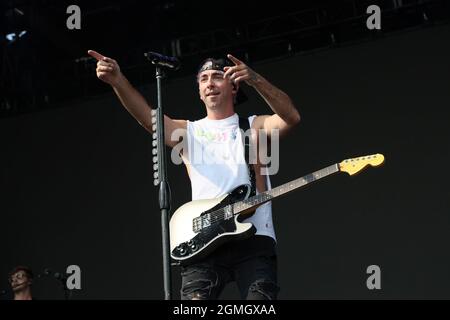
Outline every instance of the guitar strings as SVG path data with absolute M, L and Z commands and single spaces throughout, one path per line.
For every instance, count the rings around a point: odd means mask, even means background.
M 283 191 L 283 188 L 278 189 L 284 185 L 282 185 L 276 188 L 272 189 L 271 189 L 259 194 L 244 200 L 241 201 L 245 203 L 250 203 L 250 207 L 256 204 L 251 202 L 255 200 L 261 200 L 256 198 L 262 198 L 263 200 L 264 201 L 268 201 L 274 197 L 275 196 L 269 194 L 274 192 L 275 191 Z M 220 209 L 208 213 L 210 216 L 209 221 L 210 219 L 210 225 L 212 225 L 224 220 L 225 214 L 224 208 L 220 208 Z M 201 216 L 196 219 L 205 220 L 206 220 L 205 216 Z M 294 183 L 290 182 L 289 186 L 283 187 L 285 188 L 292 187 Z M 296 186 L 292 189 L 294 189 L 299 186 Z M 233 216 L 235 215 L 233 212 Z M 202 227 L 203 223 L 201 223 Z
M 272 193 L 275 191 L 282 191 L 286 188 L 292 190 L 301 186 L 301 185 L 295 185 L 299 182 L 302 182 L 302 185 L 317 180 L 329 174 L 328 170 L 331 166 L 323 170 L 323 171 L 327 170 L 323 176 L 318 174 L 321 170 L 312 174 L 310 174 L 290 182 L 288 186 L 286 183 L 286 186 L 282 185 L 276 188 L 268 190 L 264 192 L 244 200 L 241 202 L 248 202 L 252 205 L 251 201 L 255 200 L 262 197 L 265 201 L 264 196 L 269 196 L 269 200 L 274 197 L 268 192 Z M 220 208 L 220 209 L 213 211 L 209 213 L 209 220 L 211 225 L 218 223 L 225 220 L 225 213 L 224 208 Z M 201 229 L 203 228 L 203 220 L 207 220 L 204 216 L 200 216 L 196 219 L 200 219 L 202 222 L 200 225 Z M 307 179 L 310 175 L 311 179 Z M 235 215 L 233 211 L 233 216 Z
M 225 212 L 224 207 L 217 210 L 208 213 L 210 217 L 209 220 L 211 225 L 220 222 L 225 219 Z M 267 191 L 257 195 L 241 201 L 247 204 L 248 203 L 252 206 L 256 204 L 252 202 L 256 200 L 261 200 L 257 198 L 262 198 L 263 202 L 265 200 L 269 200 L 273 197 L 267 193 Z M 205 216 L 201 216 L 196 219 L 206 220 Z M 233 217 L 235 215 L 234 211 L 233 213 Z M 271 189 L 270 191 L 274 190 L 275 189 Z M 269 198 L 264 198 L 267 196 Z M 233 205 L 235 204 L 230 204 Z

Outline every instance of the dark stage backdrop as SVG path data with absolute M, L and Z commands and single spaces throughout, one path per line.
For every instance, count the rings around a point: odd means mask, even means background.
M 374 153 L 385 153 L 386 163 L 382 168 L 370 169 L 355 177 L 340 174 L 332 176 L 274 202 L 274 219 L 278 239 L 280 299 L 340 298 L 450 298 L 450 256 L 448 164 L 450 160 L 449 148 L 450 64 L 450 26 L 440 26 L 393 35 L 377 40 L 254 65 L 254 69 L 291 95 L 301 112 L 302 122 L 281 144 L 281 169 L 271 180 L 275 186 L 347 158 Z M 163 299 L 161 255 L 160 218 L 152 174 L 151 136 L 124 110 L 111 91 L 111 94 L 61 108 L 0 120 L 0 199 L 0 288 L 7 288 L 7 273 L 14 265 L 27 264 L 38 274 L 46 268 L 62 272 L 70 264 L 80 265 L 82 273 L 82 290 L 74 293 L 74 299 Z M 193 76 L 167 81 L 164 88 L 166 111 L 174 118 L 197 119 L 205 115 Z M 184 167 L 171 165 L 169 171 L 174 209 L 189 200 L 191 190 Z M 35 296 L 44 299 L 62 299 L 63 295 L 58 283 L 49 277 L 35 280 Z M 260 98 L 247 86 L 250 101 L 236 109 L 240 114 L 264 114 L 271 111 Z M 366 267 L 378 264 L 381 268 L 381 290 L 369 291 L 366 286 Z M 154 85 L 138 89 L 151 101 L 156 103 L 156 91 Z M 180 277 L 174 267 L 173 280 L 174 297 L 179 299 Z M 223 298 L 238 298 L 235 284 L 226 287 Z

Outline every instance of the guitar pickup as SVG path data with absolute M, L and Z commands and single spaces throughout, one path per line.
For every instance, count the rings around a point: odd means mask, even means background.
M 231 205 L 226 205 L 228 206 L 224 207 L 224 219 L 227 220 L 233 217 L 233 210 Z
M 208 213 L 201 217 L 201 222 L 202 228 L 205 228 L 211 226 L 211 215 Z
M 200 232 L 203 228 L 209 227 L 211 224 L 210 215 L 209 213 L 204 215 L 193 219 L 193 231 L 196 233 Z

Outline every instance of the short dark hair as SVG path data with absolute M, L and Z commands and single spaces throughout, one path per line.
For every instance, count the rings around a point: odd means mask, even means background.
M 32 271 L 29 267 L 21 265 L 19 265 L 12 269 L 10 273 L 9 274 L 8 278 L 9 280 L 12 276 L 20 271 L 24 271 L 29 279 L 33 279 L 34 276 Z

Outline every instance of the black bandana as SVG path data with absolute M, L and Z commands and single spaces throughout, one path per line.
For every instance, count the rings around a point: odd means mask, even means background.
M 227 66 L 233 66 L 233 65 L 229 60 L 223 59 L 219 59 L 209 58 L 205 60 L 204 60 L 199 69 L 197 73 L 198 74 L 204 71 L 209 70 L 214 70 L 223 71 L 224 73 L 224 68 Z
M 234 65 L 230 60 L 221 58 L 219 59 L 212 58 L 208 58 L 202 62 L 198 70 L 197 75 L 197 76 L 202 72 L 208 70 L 216 70 L 224 72 L 224 68 L 228 66 L 229 67 L 234 66 Z M 246 102 L 248 99 L 247 95 L 243 92 L 242 88 L 239 88 L 239 89 L 236 96 L 235 105 L 237 105 Z

